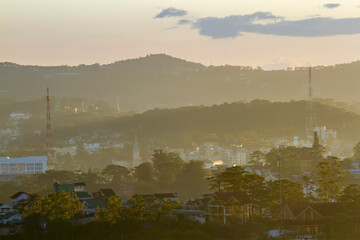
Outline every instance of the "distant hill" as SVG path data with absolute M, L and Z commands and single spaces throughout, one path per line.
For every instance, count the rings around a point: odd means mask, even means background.
M 307 68 L 299 68 L 295 70 L 265 71 L 248 67 L 226 66 L 206 66 L 171 57 L 163 54 L 157 54 L 135 59 L 120 61 L 105 65 L 80 65 L 75 67 L 63 66 L 44 67 L 40 66 L 24 66 L 11 63 L 0 63 L 0 98 L 9 98 L 19 100 L 28 100 L 37 99 L 45 95 L 45 85 L 49 84 L 52 95 L 59 98 L 68 97 L 81 97 L 105 100 L 114 106 L 117 97 L 121 108 L 125 111 L 142 111 L 155 108 L 169 108 L 196 105 L 209 105 L 240 100 L 266 99 L 272 101 L 284 101 L 305 99 L 308 74 Z M 351 63 L 326 67 L 313 67 L 313 79 L 315 96 L 349 102 L 360 101 L 358 90 L 360 86 L 360 61 Z
M 119 118 L 103 119 L 99 121 L 91 122 L 70 127 L 65 127 L 59 128 L 55 126 L 54 134 L 54 138 L 58 140 L 67 140 L 70 136 L 80 135 L 84 136 L 96 132 L 109 132 L 113 133 L 118 132 L 128 136 L 130 140 L 136 135 L 144 140 L 155 141 L 155 144 L 163 146 L 177 146 L 194 142 L 214 140 L 226 143 L 231 143 L 236 139 L 242 143 L 242 141 L 258 141 L 264 138 L 289 137 L 296 135 L 304 138 L 305 132 L 305 123 L 306 101 L 278 102 L 271 103 L 265 100 L 255 100 L 249 103 L 243 103 L 239 102 L 228 104 L 214 105 L 210 107 L 201 106 L 195 107 L 185 107 L 174 109 L 156 109 L 132 116 Z M 316 103 L 315 106 L 318 124 L 327 126 L 330 129 L 337 130 L 340 138 L 352 141 L 360 141 L 360 115 L 334 107 Z

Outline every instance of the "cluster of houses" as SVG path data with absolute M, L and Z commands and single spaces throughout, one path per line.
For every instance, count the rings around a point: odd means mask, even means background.
M 240 223 L 244 223 L 254 219 L 255 216 L 259 216 L 259 207 L 252 201 L 247 193 L 243 192 L 216 192 L 205 196 L 201 198 L 192 198 L 180 204 L 177 208 L 170 211 L 169 217 L 173 218 L 176 220 L 181 217 L 190 221 L 201 223 L 214 222 L 220 224 L 226 224 L 235 222 Z M 305 232 L 309 234 L 318 234 L 324 231 L 326 225 L 335 220 L 340 215 L 345 215 L 357 229 L 360 218 L 360 209 L 345 203 L 335 202 L 328 203 L 306 203 L 284 204 L 278 219 L 282 219 L 283 228 L 291 232 Z M 72 183 L 60 183 L 55 181 L 53 187 L 54 192 L 63 191 L 68 192 L 73 190 L 81 202 L 83 206 L 84 213 L 80 223 L 87 223 L 95 220 L 95 215 L 99 209 L 106 209 L 109 198 L 117 194 L 111 189 L 101 189 L 96 192 L 90 193 L 86 191 L 86 184 L 82 182 Z M 11 204 L 0 203 L 0 231 L 0 235 L 11 233 L 10 229 L 17 226 L 21 226 L 22 218 L 19 210 L 19 206 L 29 201 L 32 196 L 24 192 L 18 192 L 11 196 Z M 156 193 L 148 195 L 139 195 L 148 203 L 154 203 L 161 205 L 165 201 L 173 201 L 180 202 L 176 193 Z M 123 207 L 131 207 L 131 201 L 126 200 L 122 200 Z

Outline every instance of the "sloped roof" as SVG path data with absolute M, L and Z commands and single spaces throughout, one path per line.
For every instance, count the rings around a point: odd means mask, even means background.
M 13 216 L 16 215 L 20 215 L 21 217 L 20 213 L 16 212 L 10 212 L 3 215 L 0 215 L 0 219 L 5 220 L 3 219 L 8 219 Z
M 104 196 L 104 197 L 108 198 L 112 196 L 114 196 L 117 194 L 111 189 L 100 189 L 100 191 Z
M 239 191 L 235 192 L 217 192 L 213 194 L 214 199 L 222 201 L 227 202 L 231 199 L 233 198 L 243 204 L 248 203 L 252 203 L 251 199 L 250 199 L 245 191 Z
M 61 191 L 62 190 L 66 192 L 73 191 L 74 191 L 74 184 L 72 183 L 63 183 L 58 186 L 58 191 Z
M 74 183 L 74 186 L 85 186 L 87 185 L 83 182 L 78 182 Z
M 154 194 L 155 198 L 161 198 L 159 199 L 164 198 L 177 198 L 177 196 L 173 193 L 156 193 Z
M 2 206 L 7 207 L 5 206 L 10 207 L 8 204 L 4 203 L 0 203 L 0 207 L 4 207 Z
M 15 199 L 13 198 L 17 198 L 23 194 L 27 194 L 28 195 L 27 193 L 23 192 L 18 192 L 16 193 L 9 198 Z
M 92 199 L 84 201 L 86 202 L 88 210 L 89 209 L 97 209 L 95 208 L 99 207 L 104 209 L 107 206 L 105 201 L 101 199 Z
M 83 199 L 88 199 L 93 197 L 87 192 L 85 191 L 77 191 L 79 192 L 75 192 L 78 197 L 80 200 Z
M 328 203 L 305 203 L 287 204 L 287 205 L 290 209 L 294 215 L 296 217 L 303 212 L 306 208 L 310 208 L 317 212 L 318 213 L 323 217 L 332 217 L 340 213 L 344 213 L 347 212 L 347 206 L 348 204 L 340 202 L 332 202 Z

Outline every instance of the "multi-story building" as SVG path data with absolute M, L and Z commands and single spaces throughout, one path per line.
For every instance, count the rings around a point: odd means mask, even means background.
M 44 173 L 47 169 L 47 156 L 28 156 L 30 157 L 18 158 L 0 157 L 0 175 L 14 175 L 29 174 Z

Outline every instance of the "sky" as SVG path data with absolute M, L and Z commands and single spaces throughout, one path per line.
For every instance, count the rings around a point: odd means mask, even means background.
M 98 63 L 105 64 L 120 60 L 142 57 L 150 54 L 163 53 L 190 61 L 198 62 L 207 65 L 225 65 L 260 66 L 266 69 L 275 69 L 298 66 L 332 65 L 360 60 L 360 0 L 206 0 L 30 0 L 0 0 L 0 61 L 12 62 L 29 65 L 73 65 Z

